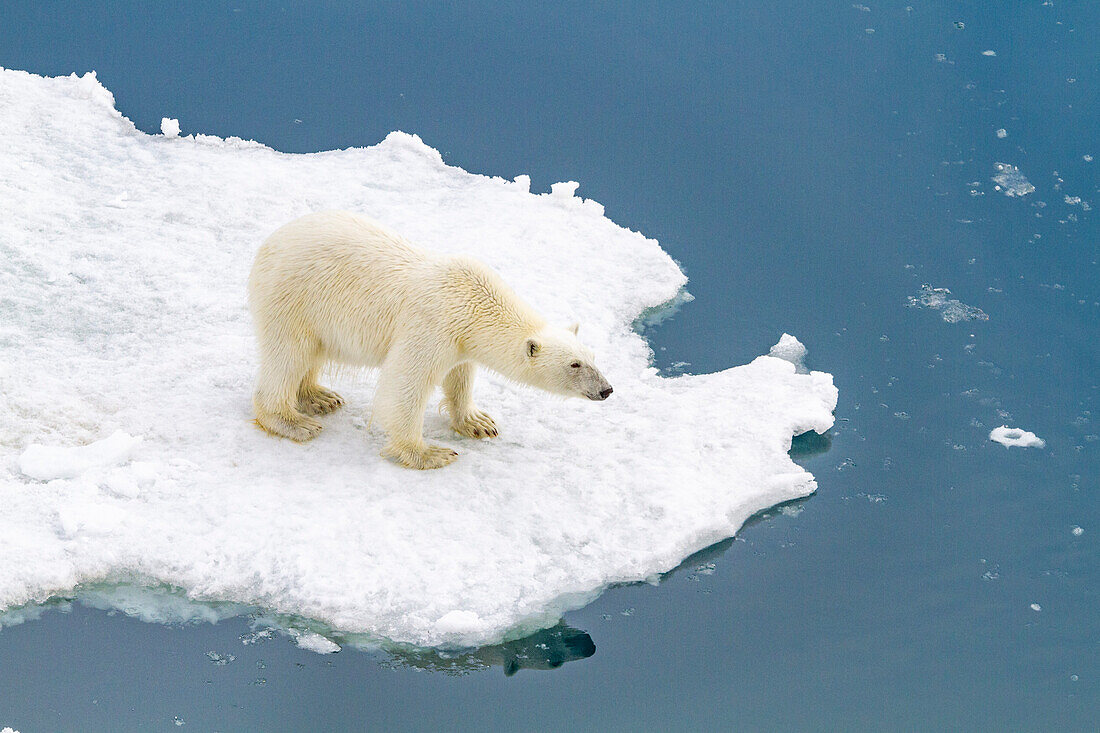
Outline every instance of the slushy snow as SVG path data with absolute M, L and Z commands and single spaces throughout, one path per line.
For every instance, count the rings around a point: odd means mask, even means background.
M 999 443 L 1007 447 L 1021 447 L 1025 448 L 1030 447 L 1041 448 L 1045 447 L 1045 441 L 1031 432 L 1017 428 L 1011 428 L 1004 425 L 995 428 L 990 432 L 989 439 Z
M 425 646 L 479 645 L 554 624 L 563 611 L 584 605 L 610 584 L 652 578 L 709 544 L 734 534 L 754 512 L 814 492 L 814 478 L 787 456 L 793 435 L 832 427 L 837 395 L 830 376 L 769 355 L 715 374 L 661 378 L 650 364 L 651 350 L 630 325 L 644 312 L 677 298 L 687 279 L 657 242 L 613 223 L 569 181 L 535 196 L 522 175 L 514 182 L 453 168 L 416 136 L 395 132 L 373 147 L 304 155 L 285 154 L 234 137 L 146 135 L 114 109 L 114 99 L 92 73 L 52 79 L 0 68 L 0 365 L 0 609 L 39 602 L 89 587 L 168 587 L 217 616 L 247 604 L 349 634 Z M 540 311 L 559 324 L 581 321 L 581 334 L 617 391 L 609 402 L 565 401 L 484 373 L 475 388 L 480 406 L 495 417 L 503 435 L 492 441 L 467 440 L 451 433 L 434 400 L 425 418 L 426 438 L 456 447 L 459 461 L 441 471 L 411 472 L 379 457 L 384 437 L 369 419 L 375 372 L 341 373 L 325 381 L 348 400 L 317 439 L 305 446 L 273 438 L 252 426 L 249 400 L 257 361 L 244 293 L 254 251 L 271 231 L 297 216 L 320 209 L 344 209 L 369 215 L 429 249 L 474 255 L 490 264 Z M 141 617 L 140 594 L 102 593 L 102 602 Z M 308 648 L 332 650 L 316 639 L 299 637 Z M 778 345 L 793 354 L 794 338 Z

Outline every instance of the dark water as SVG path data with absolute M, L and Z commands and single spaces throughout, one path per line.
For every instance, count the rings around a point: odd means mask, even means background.
M 849 2 L 695 3 L 677 10 L 656 3 L 558 3 L 534 11 L 485 4 L 437 5 L 186 3 L 5 4 L 0 11 L 0 65 L 51 75 L 94 69 L 138 128 L 157 132 L 161 116 L 178 117 L 184 131 L 250 137 L 287 152 L 372 144 L 394 128 L 418 133 L 453 165 L 497 175 L 531 174 L 535 190 L 572 178 L 618 222 L 657 238 L 689 274 L 695 301 L 648 334 L 662 368 L 702 373 L 746 362 L 789 331 L 809 346 L 811 366 L 833 372 L 841 392 L 837 426 L 827 442 L 802 444 L 800 460 L 819 477 L 819 493 L 781 513 L 771 512 L 660 583 L 617 588 L 539 637 L 449 660 L 437 654 L 311 654 L 281 637 L 246 645 L 247 619 L 169 628 L 78 606 L 0 632 L 0 723 L 22 730 L 185 730 L 554 729 L 1096 730 L 1100 703 L 1100 439 L 1100 234 L 1094 212 L 1066 197 L 1099 207 L 1100 125 L 1100 5 L 1089 2 L 950 3 L 909 1 L 860 7 Z M 925 282 L 984 312 L 989 318 L 948 324 L 937 310 L 907 306 Z M 986 438 L 1002 422 L 1032 430 L 1048 442 L 1044 450 L 1005 449 Z M 1018 166 L 1036 191 L 1008 198 L 992 182 L 998 162 Z M 210 652 L 235 659 L 219 666 Z

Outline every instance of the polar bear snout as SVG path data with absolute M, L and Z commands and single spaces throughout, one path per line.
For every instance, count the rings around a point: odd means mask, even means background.
M 593 401 L 602 401 L 612 394 L 613 388 L 598 370 L 593 367 L 586 368 L 585 381 L 586 383 L 583 392 L 584 396 Z

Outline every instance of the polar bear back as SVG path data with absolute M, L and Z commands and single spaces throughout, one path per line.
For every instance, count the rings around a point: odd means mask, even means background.
M 438 282 L 440 270 L 446 266 L 446 259 L 417 248 L 368 219 L 343 212 L 322 212 L 304 216 L 276 230 L 259 248 L 249 281 L 249 301 L 261 342 L 270 330 L 278 330 L 280 335 L 320 341 L 329 358 L 346 363 L 373 366 L 380 364 L 399 328 L 409 321 L 410 313 L 440 305 L 417 297 L 428 283 Z
M 539 328 L 543 320 L 520 300 L 492 270 L 471 258 L 446 256 L 418 248 L 369 219 L 345 212 L 321 212 L 300 217 L 277 230 L 259 247 L 249 281 L 249 300 L 260 344 L 296 339 L 320 344 L 326 358 L 352 365 L 379 366 L 396 338 L 412 334 L 440 349 L 444 340 L 457 348 L 463 336 L 491 331 Z

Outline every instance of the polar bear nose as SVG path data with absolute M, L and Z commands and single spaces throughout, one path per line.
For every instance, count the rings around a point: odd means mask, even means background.
M 613 387 L 609 386 L 608 387 L 600 391 L 599 394 L 601 400 L 605 400 L 613 391 Z

